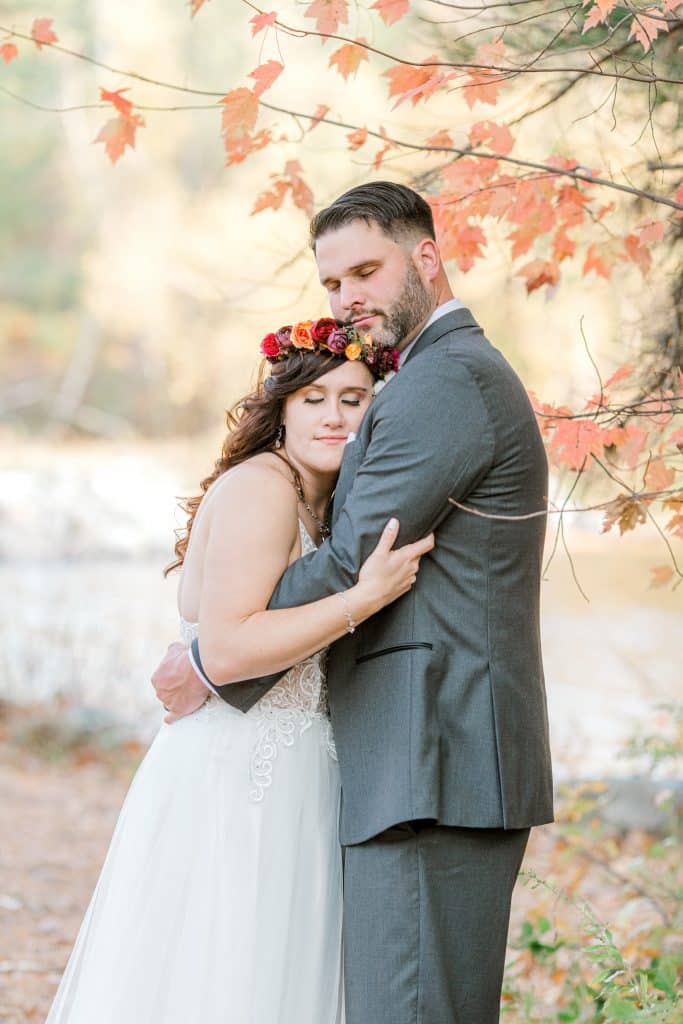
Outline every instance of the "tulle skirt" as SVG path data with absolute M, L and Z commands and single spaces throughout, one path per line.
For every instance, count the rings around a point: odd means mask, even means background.
M 200 712 L 171 726 L 163 725 L 136 774 L 124 804 L 95 890 L 46 1024 L 342 1024 L 344 1019 L 341 952 L 342 900 L 341 852 L 338 842 L 339 768 L 330 751 L 328 721 L 321 715 L 273 721 L 267 730 L 257 714 L 244 715 L 213 697 Z

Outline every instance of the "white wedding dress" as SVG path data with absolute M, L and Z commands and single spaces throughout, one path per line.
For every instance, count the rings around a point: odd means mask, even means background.
M 245 715 L 213 696 L 198 712 L 170 726 L 163 724 L 134 778 L 120 814 L 105 863 L 46 1024 L 343 1024 L 342 949 L 342 864 L 338 840 L 339 776 L 326 706 L 323 652 L 296 665 Z M 300 522 L 302 553 L 313 550 L 314 544 Z M 188 645 L 197 627 L 181 621 L 183 639 Z

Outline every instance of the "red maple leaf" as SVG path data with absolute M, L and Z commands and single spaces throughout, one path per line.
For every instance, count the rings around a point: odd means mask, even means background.
M 349 147 L 352 151 L 361 148 L 367 140 L 368 132 L 366 128 L 360 128 L 348 134 L 347 138 L 349 142 Z
M 274 82 L 284 70 L 284 65 L 277 61 L 273 60 L 269 60 L 252 71 L 249 76 L 255 80 L 256 84 L 254 87 L 253 92 L 256 97 L 261 96 Z
M 661 15 L 661 11 L 655 7 L 651 7 L 642 12 L 634 13 L 629 38 L 636 38 L 641 44 L 646 53 L 649 48 L 660 32 L 665 33 L 669 31 L 668 23 Z M 652 14 L 657 17 L 647 16 Z
M 222 118 L 222 129 L 227 149 L 228 143 L 235 143 L 251 132 L 257 121 L 259 106 L 258 99 L 255 92 L 245 87 L 239 87 L 227 94 L 219 101 L 223 107 Z
M 305 10 L 305 17 L 315 18 L 317 31 L 324 34 L 333 34 L 337 32 L 340 24 L 348 24 L 348 0 L 316 0 Z
M 508 127 L 504 125 L 498 125 L 488 120 L 475 123 L 470 130 L 469 137 L 471 145 L 475 147 L 484 143 L 497 154 L 506 155 L 510 153 L 514 145 L 514 140 Z
M 250 19 L 250 23 L 252 27 L 252 35 L 253 37 L 266 28 L 274 25 L 277 18 L 277 12 L 275 11 L 265 13 L 259 13 Z
M 43 45 L 49 45 L 58 41 L 58 38 L 52 29 L 53 18 L 36 18 L 32 24 L 31 35 L 38 48 L 42 48 Z
M 119 114 L 118 116 L 109 120 L 102 128 L 94 141 L 96 143 L 103 142 L 106 152 L 113 164 L 117 163 L 127 147 L 135 148 L 136 129 L 144 124 L 144 120 L 139 114 L 128 117 Z
M 557 419 L 555 429 L 548 451 L 550 458 L 555 464 L 564 465 L 573 470 L 580 470 L 591 456 L 601 454 L 606 444 L 610 439 L 607 431 L 592 419 L 580 419 Z
M 18 56 L 18 48 L 14 43 L 6 42 L 0 46 L 0 56 L 5 63 L 8 64 Z
M 322 104 L 317 107 L 310 125 L 308 129 L 308 132 L 312 131 L 321 121 L 329 113 L 330 107 L 326 105 Z
M 123 97 L 122 92 L 129 91 L 128 87 L 111 92 L 100 87 L 100 97 L 103 101 L 111 103 L 119 113 L 125 117 L 129 117 L 132 114 L 133 104 L 129 99 Z
M 556 262 L 539 259 L 535 259 L 526 264 L 519 270 L 518 275 L 526 278 L 526 289 L 529 294 L 546 284 L 552 286 L 558 283 L 560 275 L 559 267 Z
M 582 30 L 584 33 L 598 24 L 604 23 L 607 19 L 612 10 L 616 5 L 617 0 L 597 0 L 591 8 L 585 21 Z M 584 0 L 583 7 L 587 6 L 592 0 Z
M 355 74 L 363 61 L 368 61 L 368 54 L 366 48 L 360 44 L 365 43 L 365 39 L 360 39 L 355 43 L 347 43 L 343 45 L 332 54 L 329 61 L 329 67 L 336 67 L 340 74 L 347 80 L 351 74 Z
M 668 584 L 674 578 L 674 568 L 670 565 L 661 565 L 650 568 L 652 579 L 650 585 L 650 589 L 660 588 Z
M 401 19 L 408 11 L 410 6 L 408 0 L 377 0 L 371 5 L 371 9 L 377 10 L 386 25 L 390 25 Z

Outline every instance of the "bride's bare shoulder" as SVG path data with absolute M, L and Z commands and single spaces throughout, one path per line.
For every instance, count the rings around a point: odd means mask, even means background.
M 230 470 L 222 477 L 213 482 L 207 493 L 213 513 L 223 516 L 228 510 L 237 511 L 243 516 L 258 511 L 259 516 L 273 514 L 281 515 L 291 512 L 292 522 L 296 522 L 296 494 L 293 484 L 291 471 L 283 461 L 271 453 L 265 452 L 251 457 Z

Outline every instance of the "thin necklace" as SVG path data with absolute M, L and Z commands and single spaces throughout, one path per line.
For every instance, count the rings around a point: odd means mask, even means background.
M 295 477 L 295 487 L 298 498 L 313 520 L 318 528 L 322 542 L 330 536 L 331 532 L 328 523 L 320 519 L 308 503 L 305 498 L 302 485 L 299 479 Z

